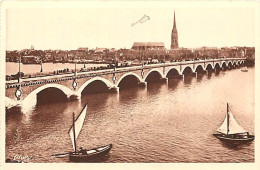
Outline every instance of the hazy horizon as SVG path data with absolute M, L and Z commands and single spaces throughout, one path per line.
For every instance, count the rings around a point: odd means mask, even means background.
M 255 47 L 255 14 L 253 8 L 154 8 L 127 8 L 98 8 L 62 9 L 64 8 L 55 9 L 51 8 L 47 9 L 36 8 L 30 9 L 8 9 L 6 16 L 6 50 L 13 50 L 30 49 L 32 44 L 36 50 L 75 50 L 81 47 L 88 47 L 89 49 L 102 48 L 114 48 L 118 49 L 123 48 L 130 49 L 134 42 L 164 42 L 166 49 L 170 49 L 171 35 L 173 24 L 174 9 L 175 11 L 179 43 L 179 47 L 189 48 L 210 47 L 229 47 L 240 46 Z M 145 15 L 151 19 L 143 23 L 138 23 L 133 26 L 130 25 L 141 19 Z

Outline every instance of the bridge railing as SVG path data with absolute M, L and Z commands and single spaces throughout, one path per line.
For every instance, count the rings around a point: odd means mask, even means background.
M 213 59 L 190 61 L 184 61 L 167 63 L 151 64 L 146 65 L 134 66 L 112 69 L 108 69 L 93 71 L 76 72 L 76 77 L 74 73 L 55 75 L 50 75 L 37 77 L 31 78 L 25 78 L 21 79 L 21 82 L 30 82 L 44 80 L 53 79 L 57 79 L 64 78 L 73 77 L 76 79 L 83 77 L 81 76 L 88 77 L 98 76 L 102 75 L 119 73 L 133 71 L 144 69 L 147 69 L 158 68 L 166 66 L 166 67 L 173 66 L 183 65 L 192 64 L 202 63 L 209 62 L 217 62 L 222 61 L 245 60 L 245 58 L 223 58 L 219 59 Z M 5 82 L 7 83 L 5 84 L 20 84 L 16 81 L 18 80 L 10 80 Z

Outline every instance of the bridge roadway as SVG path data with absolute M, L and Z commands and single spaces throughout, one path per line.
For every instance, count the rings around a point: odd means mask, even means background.
M 82 91 L 91 83 L 95 81 L 101 81 L 106 84 L 109 90 L 117 92 L 119 91 L 119 85 L 122 80 L 129 76 L 134 76 L 141 86 L 146 86 L 147 82 L 147 78 L 155 75 L 156 74 L 160 76 L 162 81 L 167 81 L 168 77 L 172 75 L 177 76 L 184 78 L 184 75 L 189 74 L 197 74 L 197 72 L 207 72 L 211 70 L 220 70 L 235 68 L 238 66 L 244 65 L 245 58 L 222 58 L 220 59 L 211 59 L 205 60 L 187 61 L 166 63 L 154 64 L 139 66 L 126 67 L 113 69 L 109 69 L 94 71 L 81 72 L 77 72 L 76 75 L 73 73 L 54 75 L 41 76 L 30 78 L 21 78 L 19 82 L 15 80 L 6 81 L 6 99 L 5 97 L 6 107 L 9 108 L 17 105 L 20 107 L 29 106 L 34 106 L 37 102 L 37 94 L 42 91 L 48 88 L 55 88 L 62 91 L 67 97 L 70 100 L 80 99 Z

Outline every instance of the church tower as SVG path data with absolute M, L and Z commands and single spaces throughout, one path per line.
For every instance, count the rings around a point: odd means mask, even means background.
M 178 47 L 178 35 L 176 26 L 175 15 L 175 10 L 174 13 L 174 22 L 172 31 L 171 40 L 171 49 L 179 48 Z

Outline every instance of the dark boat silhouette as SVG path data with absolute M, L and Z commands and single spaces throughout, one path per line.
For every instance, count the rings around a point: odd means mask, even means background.
M 247 131 L 237 123 L 229 107 L 228 102 L 227 104 L 227 113 L 224 121 L 217 131 L 217 133 L 213 134 L 216 137 L 220 140 L 229 144 L 235 145 L 249 143 L 253 141 L 255 137 L 254 135 L 249 135 L 249 132 Z

